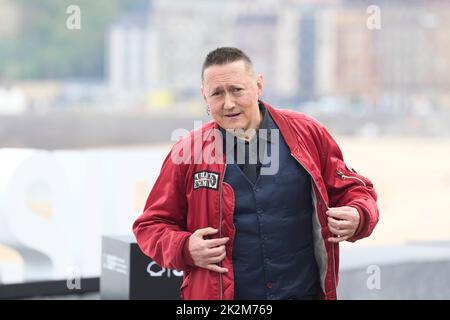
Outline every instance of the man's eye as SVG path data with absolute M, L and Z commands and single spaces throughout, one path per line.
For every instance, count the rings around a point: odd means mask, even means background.
M 236 88 L 235 87 L 234 92 L 239 92 L 243 90 L 242 88 Z
M 215 92 L 210 96 L 218 96 L 220 93 L 219 92 Z

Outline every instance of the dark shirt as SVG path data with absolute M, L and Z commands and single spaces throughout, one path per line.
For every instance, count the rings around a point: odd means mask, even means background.
M 262 164 L 261 158 L 266 150 L 267 144 L 271 142 L 270 128 L 272 130 L 271 120 L 267 113 L 267 110 L 262 102 L 259 102 L 259 107 L 262 117 L 261 125 L 256 131 L 256 133 L 249 142 L 237 137 L 231 133 L 220 127 L 219 128 L 222 134 L 223 138 L 224 153 L 227 155 L 227 163 L 231 163 L 233 161 L 238 164 L 240 168 L 245 174 L 250 181 L 254 184 L 259 176 Z M 268 130 L 263 133 L 261 130 Z

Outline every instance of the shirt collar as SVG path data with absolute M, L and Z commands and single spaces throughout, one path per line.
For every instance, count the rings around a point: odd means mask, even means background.
M 260 126 L 258 130 L 262 130 L 260 129 L 266 130 L 267 134 L 267 135 L 258 136 L 266 141 L 271 143 L 273 142 L 271 138 L 271 130 L 277 128 L 270 115 L 267 110 L 267 109 L 261 101 L 259 101 L 259 108 L 263 115 L 263 119 Z

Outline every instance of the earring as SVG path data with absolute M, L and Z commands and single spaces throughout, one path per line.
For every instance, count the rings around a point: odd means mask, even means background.
M 209 116 L 210 114 L 210 109 L 208 105 L 206 111 Z

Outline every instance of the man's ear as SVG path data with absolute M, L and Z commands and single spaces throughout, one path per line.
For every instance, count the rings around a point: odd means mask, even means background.
M 262 74 L 259 74 L 257 77 L 257 83 L 258 95 L 258 99 L 261 99 L 263 93 L 264 85 L 264 78 Z
M 203 86 L 201 86 L 200 89 L 200 93 L 206 103 L 206 97 Z

